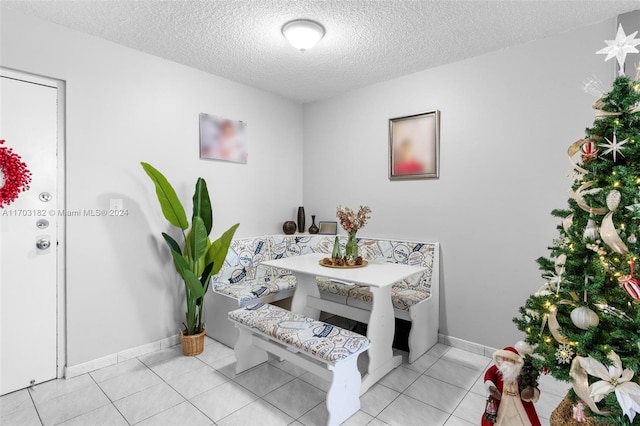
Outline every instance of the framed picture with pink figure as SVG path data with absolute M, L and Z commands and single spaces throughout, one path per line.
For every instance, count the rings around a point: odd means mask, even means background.
M 246 164 L 248 157 L 248 148 L 247 125 L 242 121 L 236 121 L 204 113 L 200 113 L 199 121 L 200 133 L 200 158 L 205 159 L 218 160 Z
M 389 119 L 389 180 L 395 180 L 439 178 L 439 135 L 440 111 L 434 111 L 408 116 Z

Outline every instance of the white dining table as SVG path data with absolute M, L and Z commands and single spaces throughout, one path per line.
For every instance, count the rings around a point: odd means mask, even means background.
M 296 278 L 297 282 L 291 305 L 291 311 L 319 320 L 320 310 L 307 305 L 308 295 L 320 299 L 320 293 L 317 284 L 316 277 L 325 277 L 343 283 L 351 283 L 369 287 L 373 297 L 367 332 L 367 336 L 370 341 L 367 371 L 362 378 L 361 394 L 365 393 L 371 386 L 402 363 L 401 355 L 394 356 L 392 347 L 395 327 L 394 310 L 391 298 L 391 288 L 394 283 L 425 271 L 425 267 L 382 262 L 370 262 L 367 266 L 359 268 L 331 268 L 319 265 L 319 261 L 328 255 L 315 253 L 266 261 L 261 264 L 268 266 L 291 271 Z

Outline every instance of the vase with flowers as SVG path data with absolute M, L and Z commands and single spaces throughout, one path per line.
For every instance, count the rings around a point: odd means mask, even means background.
M 357 231 L 364 227 L 370 218 L 371 210 L 370 206 L 360 206 L 358 213 L 354 212 L 351 208 L 338 206 L 336 215 L 342 227 L 344 228 L 348 235 L 348 240 L 345 247 L 345 256 L 348 263 L 353 264 L 358 257 L 358 247 L 356 237 Z

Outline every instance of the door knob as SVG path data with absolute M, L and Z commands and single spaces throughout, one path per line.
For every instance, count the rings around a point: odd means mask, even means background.
M 41 239 L 36 242 L 36 247 L 41 250 L 45 250 L 49 248 L 50 246 L 50 241 L 46 239 Z

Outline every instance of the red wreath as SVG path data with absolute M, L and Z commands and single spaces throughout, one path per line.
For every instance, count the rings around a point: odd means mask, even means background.
M 0 146 L 0 208 L 7 206 L 17 198 L 20 193 L 29 189 L 29 185 L 32 179 L 31 174 L 26 165 L 18 154 L 14 153 L 12 148 L 4 146 Z M 6 140 L 0 139 L 0 145 L 4 144 Z

